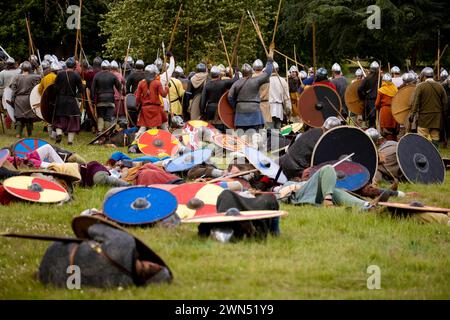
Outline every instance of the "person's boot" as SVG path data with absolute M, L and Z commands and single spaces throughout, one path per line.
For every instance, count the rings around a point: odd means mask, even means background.
M 23 123 L 20 121 L 16 121 L 15 130 L 16 128 L 16 138 L 21 138 L 23 130 Z

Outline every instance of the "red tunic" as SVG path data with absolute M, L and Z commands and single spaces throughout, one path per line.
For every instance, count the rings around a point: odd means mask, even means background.
M 336 86 L 330 81 L 326 80 L 324 81 L 320 81 L 316 82 L 315 81 L 313 85 L 325 85 L 331 88 L 336 91 L 337 90 Z
M 161 105 L 160 96 L 166 97 L 168 93 L 168 89 L 162 87 L 160 80 L 152 80 L 149 87 L 146 80 L 142 80 L 139 84 L 137 90 L 135 94 L 136 98 L 136 105 L 141 105 L 142 106 L 137 125 L 147 127 L 158 127 L 162 125 L 164 121 L 163 116 L 163 106 Z
M 379 91 L 375 105 L 378 110 L 380 110 L 380 127 L 383 128 L 397 128 L 398 124 L 397 123 L 392 115 L 391 105 L 392 103 L 393 97 L 387 95 L 380 92 Z

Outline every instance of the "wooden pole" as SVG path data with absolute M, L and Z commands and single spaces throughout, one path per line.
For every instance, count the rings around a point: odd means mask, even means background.
M 276 16 L 274 29 L 273 34 L 272 40 L 271 44 L 274 45 L 275 43 L 275 39 L 278 26 L 279 18 L 280 13 L 283 0 L 279 0 L 279 2 L 277 14 Z
M 297 69 L 298 70 L 299 70 L 298 66 L 297 57 L 296 49 L 296 45 L 294 43 L 294 56 L 295 62 Z M 298 73 L 298 77 L 300 81 L 301 85 L 302 88 L 306 87 L 305 86 L 302 80 L 299 71 Z
M 83 2 L 83 0 L 80 0 L 79 13 L 77 26 L 76 37 L 74 57 L 76 61 L 78 57 L 78 44 L 79 40 L 81 42 L 80 36 L 81 28 L 81 14 Z
M 129 53 L 131 46 L 131 39 L 129 39 L 129 41 L 125 57 L 124 61 L 124 65 L 123 76 L 125 79 L 126 65 L 129 55 Z
M 259 26 L 253 13 L 254 12 L 247 11 L 252 23 L 260 41 L 262 45 L 267 56 L 268 56 L 268 52 L 261 32 Z
M 382 65 L 380 60 L 379 63 L 378 80 L 377 92 L 379 92 L 380 85 L 381 81 L 381 77 Z M 381 133 L 380 122 L 379 116 L 379 112 L 376 108 L 376 105 L 375 107 L 376 111 L 376 127 L 379 133 L 380 131 Z
M 316 52 L 316 24 L 317 23 L 313 22 L 312 27 L 312 34 L 313 58 L 313 65 L 314 71 L 315 73 L 317 69 Z
M 437 66 L 436 79 L 439 80 L 440 76 L 440 56 L 441 58 L 440 49 L 440 27 L 438 27 L 438 41 L 437 58 Z
M 231 66 L 235 65 L 234 64 L 234 62 L 237 62 L 238 47 L 240 42 L 241 32 L 242 34 L 243 27 L 245 20 L 245 12 L 243 12 L 241 19 L 240 24 L 236 38 L 233 49 L 231 60 Z M 233 72 L 233 70 L 230 71 Z
M 232 67 L 230 59 L 227 48 L 222 31 L 222 30 L 219 23 L 219 28 L 221 39 L 223 46 L 227 62 L 231 71 Z
M 28 17 L 26 15 L 26 25 L 28 34 L 29 42 L 29 56 L 34 55 L 34 44 L 33 42 L 31 33 L 31 29 Z
M 190 20 L 188 17 L 187 21 L 187 25 L 186 27 L 187 31 L 186 48 L 186 68 L 190 67 L 189 66 L 189 55 L 190 37 Z
M 274 52 L 278 54 L 287 59 L 293 63 L 296 63 L 296 60 L 291 58 L 290 57 L 275 49 Z M 302 64 L 297 62 L 298 64 L 304 68 L 306 68 L 308 67 Z
M 181 3 L 176 17 L 174 25 L 172 31 L 170 40 L 169 45 L 167 49 L 169 50 L 167 51 L 171 51 L 175 35 L 179 22 L 180 17 L 181 15 L 183 4 L 184 3 Z M 162 53 L 165 55 L 165 52 Z

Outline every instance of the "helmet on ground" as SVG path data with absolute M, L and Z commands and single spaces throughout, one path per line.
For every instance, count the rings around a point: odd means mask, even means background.
M 341 121 L 336 117 L 332 116 L 332 117 L 327 118 L 322 126 L 322 128 L 326 130 L 326 131 L 342 125 Z
M 380 138 L 380 134 L 377 129 L 373 128 L 370 128 L 365 131 L 365 132 L 372 140 L 375 144 Z
M 177 115 L 173 117 L 171 121 L 172 125 L 172 127 L 178 128 L 182 128 L 185 124 L 183 118 L 181 116 Z

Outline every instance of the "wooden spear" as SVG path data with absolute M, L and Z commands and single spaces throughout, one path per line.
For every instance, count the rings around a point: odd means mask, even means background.
M 32 38 L 30 26 L 30 25 L 27 15 L 26 17 L 26 24 L 29 40 L 29 56 L 34 55 L 34 44 Z
M 123 72 L 123 77 L 125 77 L 126 68 L 126 64 L 129 56 L 129 52 L 131 47 L 131 39 L 129 39 L 129 41 L 125 57 L 124 62 L 124 67 L 125 65 Z
M 76 60 L 78 57 L 78 43 L 80 40 L 80 47 L 81 45 L 80 35 L 81 29 L 81 14 L 83 2 L 83 0 L 80 0 L 79 13 L 77 24 L 76 39 L 75 47 L 75 51 L 74 56 Z
M 260 41 L 262 45 L 267 56 L 268 56 L 268 53 L 264 40 L 258 24 L 254 15 L 253 12 L 247 11 L 252 23 Z
M 315 22 L 313 22 L 312 27 L 312 34 L 313 58 L 313 66 L 315 72 L 317 68 L 316 53 L 316 26 Z
M 175 35 L 179 22 L 180 17 L 181 15 L 183 4 L 184 3 L 181 3 L 176 17 L 174 26 L 173 27 L 170 40 L 169 45 L 167 49 L 169 50 L 167 51 L 171 51 Z M 162 53 L 165 55 L 165 52 Z
M 219 23 L 219 28 L 221 39 L 223 46 L 227 62 L 229 66 L 230 70 L 232 70 L 232 67 L 230 59 L 227 48 L 222 31 L 222 30 Z
M 234 45 L 232 54 L 231 63 L 232 67 L 234 64 L 234 62 L 237 62 L 237 58 L 238 48 L 240 41 L 240 39 L 244 24 L 245 20 L 245 12 L 243 12 L 241 19 L 239 28 Z M 230 71 L 233 73 L 233 70 Z
M 271 44 L 274 45 L 275 43 L 275 39 L 278 26 L 280 11 L 281 13 L 281 8 L 283 0 L 280 0 L 279 2 L 277 15 L 276 17 L 274 29 L 273 34 L 272 40 Z

